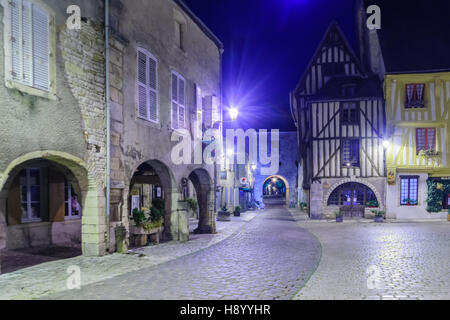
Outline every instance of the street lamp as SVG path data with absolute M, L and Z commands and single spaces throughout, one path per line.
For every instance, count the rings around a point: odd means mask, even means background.
M 383 146 L 385 149 L 389 149 L 391 145 L 391 144 L 388 140 L 384 140 L 383 142 Z
M 229 110 L 229 115 L 232 121 L 235 121 L 237 118 L 239 114 L 239 110 L 238 109 L 234 107 L 230 107 Z
M 254 163 L 251 167 L 253 171 L 256 171 L 257 167 Z

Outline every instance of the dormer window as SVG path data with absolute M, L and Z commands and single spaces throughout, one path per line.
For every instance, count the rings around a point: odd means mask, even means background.
M 425 92 L 425 84 L 407 84 L 406 87 L 405 108 L 425 108 L 425 98 L 424 100 Z
M 184 51 L 185 49 L 185 35 L 187 27 L 187 23 L 186 19 L 183 15 L 182 13 L 177 10 L 174 10 L 174 37 L 175 45 L 180 49 Z
M 356 85 L 352 84 L 350 85 L 344 85 L 342 89 L 344 99 L 345 98 L 351 98 L 355 97 L 356 87 Z

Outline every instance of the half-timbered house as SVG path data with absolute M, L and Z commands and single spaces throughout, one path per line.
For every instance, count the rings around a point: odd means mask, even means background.
M 450 104 L 450 27 L 448 21 L 448 13 L 426 2 L 403 3 L 396 1 L 377 0 L 361 1 L 359 3 L 359 27 L 361 56 L 367 66 L 384 81 L 387 131 L 386 142 L 387 147 L 386 154 L 387 179 L 386 194 L 386 214 L 387 218 L 406 219 L 426 219 L 445 218 L 446 212 L 450 206 L 450 152 L 449 148 L 450 124 L 449 112 Z M 378 30 L 369 30 L 365 24 L 367 16 L 364 8 L 373 4 L 380 6 L 384 12 L 395 12 L 395 15 L 385 14 L 382 19 L 382 28 Z
M 346 215 L 360 217 L 370 214 L 369 206 L 384 206 L 384 179 L 385 175 L 383 141 L 385 124 L 384 106 L 381 85 L 378 78 L 366 72 L 337 24 L 332 22 L 297 87 L 291 94 L 292 113 L 298 129 L 298 133 L 301 163 L 303 170 L 299 184 L 303 188 L 309 207 L 310 217 L 318 219 L 328 216 L 333 216 L 340 207 L 345 206 Z

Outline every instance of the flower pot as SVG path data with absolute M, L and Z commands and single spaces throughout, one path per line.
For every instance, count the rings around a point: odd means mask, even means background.
M 378 223 L 382 223 L 384 219 L 383 216 L 375 216 L 374 218 L 374 222 Z
M 220 221 L 231 221 L 231 217 L 230 219 L 231 214 L 230 212 L 220 211 L 219 210 L 217 220 Z
M 450 221 L 450 214 L 447 214 L 447 221 Z
M 237 211 L 235 211 L 234 214 L 235 217 L 240 217 L 241 213 Z
M 336 222 L 342 223 L 343 221 L 343 216 L 336 216 Z

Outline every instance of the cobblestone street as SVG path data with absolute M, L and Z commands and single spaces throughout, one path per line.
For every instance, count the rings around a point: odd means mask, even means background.
M 322 259 L 317 270 L 295 299 L 368 299 L 381 300 L 404 299 L 450 299 L 450 226 L 448 222 L 390 222 L 378 224 L 364 220 L 358 221 L 346 221 L 341 224 L 323 221 L 299 221 L 300 226 L 312 232 L 320 240 L 322 247 Z
M 206 249 L 162 264 L 132 272 L 103 281 L 82 287 L 81 290 L 65 291 L 44 298 L 46 299 L 288 299 L 292 298 L 307 280 L 316 267 L 320 257 L 320 246 L 314 236 L 297 226 L 292 217 L 286 209 L 273 209 L 263 211 L 240 231 L 222 242 Z

